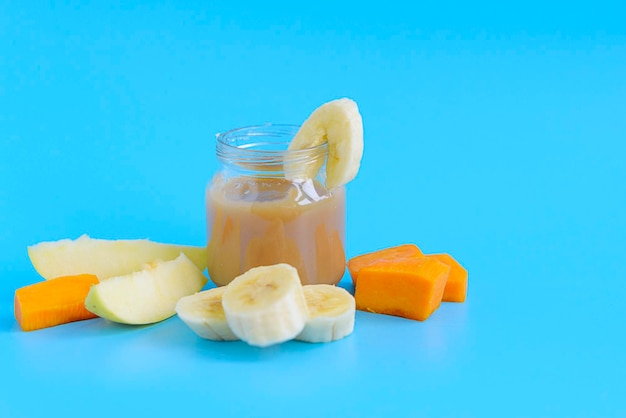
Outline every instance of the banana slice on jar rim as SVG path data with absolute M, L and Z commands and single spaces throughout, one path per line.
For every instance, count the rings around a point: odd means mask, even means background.
M 328 190 L 344 185 L 353 179 L 358 172 L 363 153 L 363 130 L 362 119 L 356 102 L 348 98 L 342 98 L 325 103 L 314 110 L 302 125 L 290 143 L 288 150 L 295 151 L 308 149 L 327 143 L 328 149 L 328 154 L 326 162 L 326 186 Z M 320 169 L 323 163 L 302 168 L 285 162 L 285 176 L 291 180 L 302 180 L 315 177 Z

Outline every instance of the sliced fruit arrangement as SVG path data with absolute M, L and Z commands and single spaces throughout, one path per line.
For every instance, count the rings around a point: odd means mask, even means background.
M 240 339 L 253 346 L 266 347 L 294 339 L 307 342 L 328 342 L 337 340 L 353 333 L 355 316 L 355 304 L 354 297 L 344 289 L 332 285 L 320 284 L 302 286 L 296 269 L 290 265 L 282 263 L 268 266 L 255 267 L 240 275 L 227 285 L 182 298 L 178 303 L 176 309 L 181 320 L 200 337 L 216 341 Z
M 92 286 L 84 302 L 85 306 L 88 310 L 101 317 L 119 323 L 138 325 L 159 322 L 176 314 L 175 307 L 180 298 L 193 294 L 201 290 L 208 280 L 204 274 L 182 252 L 177 259 L 166 261 L 156 260 L 148 264 L 140 271 L 106 279 L 97 284 Z
M 80 320 L 100 317 L 128 324 L 142 324 L 156 322 L 176 314 L 174 308 L 179 298 L 199 291 L 209 281 L 201 271 L 206 267 L 206 247 L 186 246 L 153 242 L 146 239 L 134 240 L 111 240 L 93 239 L 85 235 L 75 240 L 66 239 L 41 243 L 28 247 L 28 253 L 33 265 L 45 280 L 15 290 L 14 315 L 23 330 L 34 330 Z
M 326 186 L 329 190 L 343 185 L 354 179 L 359 169 L 364 147 L 362 118 L 357 105 L 353 100 L 346 98 L 340 98 L 323 104 L 314 110 L 301 126 L 291 142 L 288 149 L 294 151 L 312 148 L 327 143 L 328 149 L 328 155 L 326 163 Z M 285 164 L 286 178 L 295 179 L 300 177 L 315 178 L 323 163 L 304 169 L 300 166 L 296 167 Z
M 355 288 L 356 309 L 377 313 L 381 313 L 419 320 L 425 320 L 439 307 L 441 302 L 462 302 L 466 300 L 468 277 L 467 271 L 450 254 L 424 254 L 415 244 L 405 244 L 383 249 L 357 256 L 348 261 L 348 266 Z
M 450 254 L 425 254 L 413 243 L 378 250 L 352 258 L 347 264 L 355 289 L 354 296 L 342 288 L 327 284 L 302 285 L 296 267 L 283 263 L 251 268 L 225 286 L 202 291 L 208 280 L 203 271 L 207 268 L 208 252 L 215 253 L 219 248 L 164 244 L 145 239 L 127 240 L 94 239 L 84 235 L 76 239 L 44 242 L 28 247 L 28 254 L 35 269 L 46 280 L 16 290 L 14 312 L 21 329 L 28 331 L 98 317 L 125 324 L 149 324 L 161 321 L 177 314 L 184 323 L 201 338 L 218 341 L 242 340 L 253 346 L 266 347 L 294 339 L 314 343 L 336 341 L 349 335 L 354 331 L 355 309 L 425 321 L 443 302 L 465 302 L 467 294 L 468 271 Z M 325 103 L 314 110 L 301 126 L 289 145 L 289 150 L 295 152 L 327 145 L 325 180 L 329 190 L 345 185 L 357 175 L 363 153 L 363 126 L 358 107 L 353 100 L 343 98 Z M 298 166 L 286 161 L 284 167 L 287 180 L 306 181 L 316 177 L 325 161 L 313 166 Z M 333 242 L 325 230 L 320 230 L 316 241 Z M 342 253 L 340 263 L 343 269 L 345 257 Z M 263 254 L 262 246 L 254 250 Z
M 28 247 L 28 254 L 33 266 L 42 277 L 49 279 L 64 276 L 83 274 L 92 274 L 97 276 L 100 280 L 141 270 L 145 264 L 158 259 L 166 261 L 176 259 L 182 251 L 202 272 L 206 267 L 207 262 L 206 247 L 187 246 L 159 243 L 145 239 L 125 240 L 108 240 L 91 238 L 85 234 L 77 239 L 63 239 L 58 241 L 44 242 Z

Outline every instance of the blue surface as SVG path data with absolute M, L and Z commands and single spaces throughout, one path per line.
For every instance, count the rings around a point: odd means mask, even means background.
M 626 416 L 625 308 L 624 251 L 626 247 L 626 34 L 620 3 L 600 2 L 577 5 L 528 2 L 518 5 L 449 2 L 419 6 L 341 2 L 211 5 L 173 0 L 161 2 L 139 1 L 120 4 L 0 2 L 0 370 L 0 417 L 89 416 L 247 416 L 524 416 Z M 176 317 L 154 326 L 132 328 L 96 319 L 29 333 L 21 332 L 12 315 L 14 289 L 39 280 L 27 257 L 26 245 L 85 234 L 102 238 L 150 238 L 162 242 L 205 244 L 204 186 L 216 168 L 212 136 L 219 131 L 262 122 L 299 123 L 320 103 L 347 95 L 360 105 L 365 127 L 365 153 L 360 174 L 349 186 L 347 256 L 410 241 L 426 252 L 450 252 L 470 270 L 468 301 L 463 304 L 445 304 L 425 323 L 358 312 L 354 335 L 325 346 L 292 342 L 262 350 L 239 343 L 213 343 L 196 338 Z

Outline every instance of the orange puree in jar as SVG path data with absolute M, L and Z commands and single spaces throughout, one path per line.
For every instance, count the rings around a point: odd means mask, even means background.
M 208 239 L 208 274 L 216 285 L 226 285 L 237 276 L 253 267 L 287 262 L 296 268 L 303 284 L 337 284 L 343 276 L 346 262 L 344 248 L 346 201 L 344 186 L 327 191 L 321 178 L 288 180 L 282 171 L 283 163 L 320 165 L 319 173 L 324 173 L 323 166 L 327 154 L 325 145 L 303 151 L 286 151 L 288 141 L 298 127 L 281 125 L 268 125 L 239 129 L 218 135 L 217 154 L 222 166 L 207 188 L 206 199 Z

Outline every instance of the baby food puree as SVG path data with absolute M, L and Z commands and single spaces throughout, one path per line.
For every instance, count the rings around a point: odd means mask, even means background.
M 221 166 L 208 185 L 206 195 L 208 247 L 208 272 L 212 281 L 219 286 L 228 284 L 236 277 L 254 267 L 286 263 L 296 268 L 303 284 L 336 284 L 342 279 L 346 268 L 345 247 L 346 197 L 345 184 L 353 178 L 358 170 L 363 148 L 361 118 L 355 103 L 349 99 L 340 99 L 326 103 L 315 110 L 302 126 L 269 124 L 236 129 L 217 135 L 216 154 Z
M 287 180 L 284 175 L 283 161 L 299 159 L 302 164 L 323 163 L 327 153 L 325 145 L 295 154 L 287 150 L 288 141 L 298 127 L 261 126 L 232 131 L 218 138 L 218 154 L 222 167 L 210 183 L 206 195 L 208 238 L 208 271 L 212 281 L 219 285 L 224 285 L 252 267 L 282 263 L 289 264 L 297 268 L 301 281 L 306 284 L 321 283 L 334 284 L 342 278 L 345 268 L 344 240 L 345 234 L 345 187 L 341 186 L 328 192 L 320 179 Z

